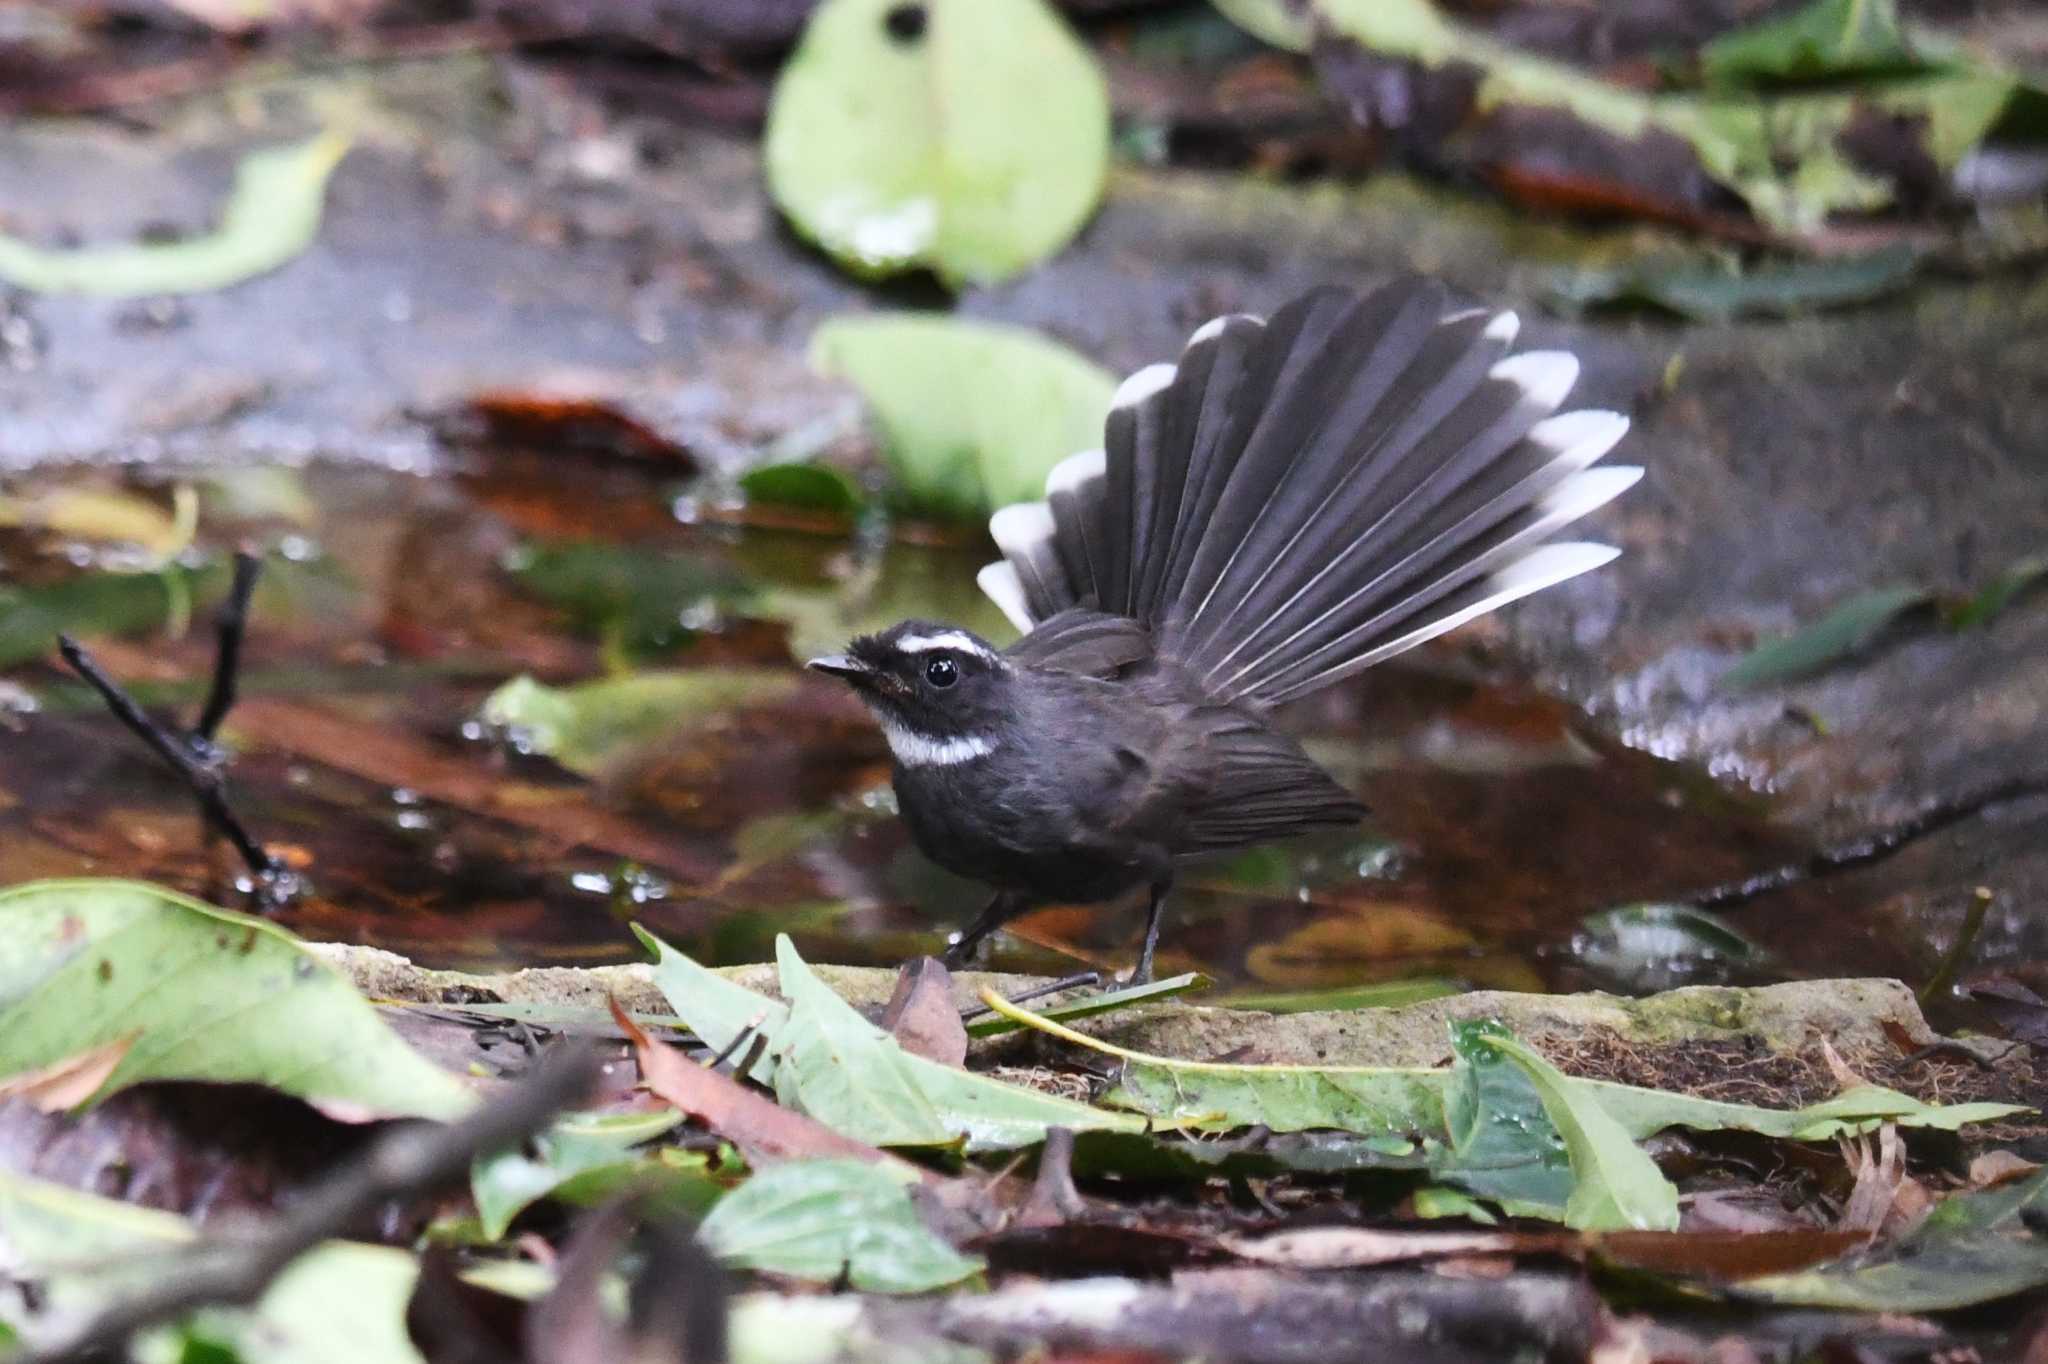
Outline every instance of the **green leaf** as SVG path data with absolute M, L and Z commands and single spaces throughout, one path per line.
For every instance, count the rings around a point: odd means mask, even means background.
M 1508 1214 L 1562 1220 L 1574 1187 L 1569 1151 L 1526 1072 L 1491 1042 L 1512 1035 L 1498 1023 L 1480 1020 L 1452 1023 L 1451 1036 L 1456 1061 L 1444 1103 L 1448 1137 L 1431 1161 L 1431 1175 L 1501 1205 Z
M 189 612 L 219 598 L 225 591 L 228 576 L 220 563 L 210 563 L 194 569 L 174 564 L 152 573 L 93 572 L 47 584 L 16 587 L 0 585 L 0 670 L 52 655 L 57 634 L 132 636 L 159 629 L 180 609 Z
M 822 325 L 811 340 L 811 363 L 824 374 L 845 378 L 863 393 L 878 427 L 885 455 L 904 499 L 916 507 L 948 515 L 972 515 L 1007 503 L 1039 499 L 1052 466 L 1076 451 L 1099 447 L 1116 380 L 1107 370 L 1027 330 L 930 316 L 838 317 Z
M 1298 53 L 1308 53 L 1313 46 L 1314 25 L 1306 2 L 1298 5 L 1288 0 L 1210 0 L 1216 9 L 1235 25 L 1271 46 Z
M 908 618 L 934 619 L 956 624 L 998 644 L 1015 637 L 1015 629 L 976 584 L 972 561 L 900 545 L 866 564 L 847 581 L 822 587 L 770 585 L 747 608 L 751 616 L 788 623 L 791 655 L 799 660 L 842 651 L 851 637 L 881 630 Z
M 318 232 L 328 177 L 350 147 L 348 135 L 329 130 L 300 143 L 252 152 L 238 165 L 233 187 L 215 232 L 176 242 L 115 245 L 74 249 L 46 249 L 0 235 L 0 278 L 32 291 L 123 297 L 201 292 L 223 288 L 271 271 L 306 250 Z
M 752 1029 L 772 1041 L 787 1026 L 789 1007 L 739 985 L 706 968 L 635 924 L 631 930 L 656 958 L 655 982 L 679 1016 L 704 1045 L 720 1052 L 727 1050 L 744 1030 Z M 776 1048 L 770 1044 L 745 1076 L 766 1085 L 775 1084 Z
M 1756 84 L 1891 74 L 1922 69 L 1926 65 L 1910 46 L 1899 22 L 1894 0 L 1819 0 L 1776 18 L 1730 31 L 1708 42 L 1698 54 L 1703 78 L 1715 84 Z
M 1417 979 L 1309 990 L 1277 991 L 1237 991 L 1211 1002 L 1221 1007 L 1281 1014 L 1396 1008 L 1462 993 L 1467 987 L 1448 979 Z
M 1128 1116 L 996 1081 L 909 1053 L 818 979 L 784 934 L 776 939 L 781 991 L 790 1002 L 789 1017 L 772 1039 L 778 1054 L 775 1082 L 778 1098 L 846 1135 L 878 1145 L 945 1145 L 962 1140 L 968 1152 L 1010 1149 L 1042 1142 L 1047 1127 L 1062 1126 L 1076 1130 L 1141 1130 L 1144 1124 Z M 671 999 L 679 1014 L 689 1017 L 680 1000 Z
M 1749 688 L 1800 678 L 1825 669 L 1861 651 L 1901 615 L 1932 600 L 1930 589 L 1907 585 L 1874 590 L 1851 598 L 1808 627 L 1759 647 L 1721 676 L 1720 685 L 1731 689 Z
M 679 1111 L 620 1114 L 572 1113 L 563 1116 L 532 1141 L 533 1152 L 515 1148 L 480 1158 L 472 1165 L 471 1190 L 484 1237 L 492 1242 L 502 1238 L 517 1214 L 578 1178 L 599 1170 L 622 1166 L 632 1170 L 653 1167 L 654 1162 L 630 1155 L 631 1149 L 670 1131 L 682 1120 Z M 705 1206 L 715 1199 L 719 1187 L 707 1177 Z
M 1108 164 L 1110 124 L 1106 86 L 1090 55 L 1043 0 L 824 0 L 777 82 L 765 135 L 764 154 L 769 190 L 795 226 L 853 272 L 875 277 L 928 266 L 950 284 L 998 282 L 1064 246 L 1090 215 L 1102 191 Z
M 820 1282 L 835 1282 L 842 1276 L 858 1292 L 920 1293 L 955 1283 L 979 1273 L 985 1262 L 958 1252 L 923 1225 L 912 1202 L 905 1174 L 855 1159 L 793 1161 L 761 1171 L 714 1207 L 697 1232 L 705 1247 L 729 1265 Z
M 1760 949 L 1715 915 L 1683 903 L 1646 903 L 1623 906 L 1588 916 L 1573 942 L 1573 953 L 1604 985 L 1637 995 L 1724 979 L 1735 967 L 1756 963 L 1763 955 Z
M 405 1313 L 416 1276 L 416 1261 L 405 1251 L 331 1240 L 297 1259 L 246 1312 L 212 1309 L 204 1314 L 207 1334 L 266 1364 L 422 1364 L 404 1329 Z M 73 1318 L 175 1271 L 180 1256 L 198 1237 L 187 1220 L 0 1171 L 0 1227 L 4 1227 L 9 1275 L 40 1284 L 44 1312 L 52 1319 Z M 8 1294 L 0 1308 L 26 1342 L 38 1340 L 34 1320 L 19 1313 L 16 1295 Z
M 1750 315 L 1791 316 L 1871 301 L 1903 290 L 1919 273 L 1920 251 L 1902 244 L 1860 255 L 1739 268 L 1712 268 L 1690 260 L 1675 263 L 1648 259 L 1619 268 L 1580 271 L 1555 283 L 1550 293 L 1561 303 L 1572 308 L 1619 305 L 1649 305 L 1695 320 L 1720 321 Z
M 1946 623 L 1955 630 L 1974 628 L 1989 622 L 2020 597 L 2048 578 L 2048 555 L 2024 559 L 2015 563 L 1949 613 Z
M 1541 1101 L 1545 1113 L 1564 1141 L 1574 1182 L 1563 1213 L 1567 1225 L 1584 1230 L 1634 1229 L 1675 1230 L 1679 1224 L 1678 1192 L 1620 1123 L 1603 1108 L 1597 1097 L 1519 1040 L 1504 1035 L 1487 1038 L 1487 1043 L 1521 1067 Z
M 1793 1274 L 1748 1279 L 1730 1290 L 1740 1296 L 1778 1304 L 1892 1313 L 1918 1313 L 1958 1309 L 2030 1292 L 2048 1284 L 2048 1240 L 2022 1231 L 2021 1216 L 2048 1210 L 2048 1170 L 2003 1187 L 1949 1196 L 1915 1229 L 1854 1259 Z
M 1039 1010 L 1041 1017 L 1065 1021 L 1096 1016 L 1143 1004 L 1154 1003 L 1186 993 L 1206 990 L 1213 982 L 1197 971 L 1136 986 L 1089 994 Z M 1023 1024 L 998 1014 L 981 1018 L 967 1025 L 966 1031 L 973 1039 L 994 1036 L 1017 1030 Z
M 478 715 L 484 723 L 509 733 L 524 750 L 551 757 L 565 768 L 586 776 L 598 776 L 614 761 L 713 716 L 748 705 L 774 702 L 793 693 L 799 683 L 787 670 L 725 667 L 639 674 L 556 689 L 524 675 L 498 688 L 483 704 Z
M 683 622 L 693 613 L 741 600 L 742 584 L 698 555 L 659 552 L 642 545 L 575 542 L 521 547 L 508 566 L 527 592 L 567 612 L 577 629 L 622 647 L 629 656 L 660 656 L 690 639 L 693 630 Z
M 71 880 L 34 883 L 0 892 L 0 1076 L 47 1066 L 132 1034 L 139 1034 L 98 1097 L 143 1080 L 176 1079 L 266 1084 L 342 1116 L 456 1117 L 475 1104 L 468 1086 L 414 1052 L 384 1025 L 347 979 L 269 921 L 225 911 L 155 886 L 123 881 Z
M 804 462 L 767 464 L 750 470 L 739 479 L 740 489 L 750 503 L 775 505 L 853 517 L 861 511 L 865 500 L 858 485 L 844 471 L 825 464 Z

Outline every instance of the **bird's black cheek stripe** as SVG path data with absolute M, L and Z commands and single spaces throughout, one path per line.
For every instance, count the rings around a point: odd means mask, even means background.
M 907 45 L 918 42 L 925 34 L 928 23 L 928 15 L 925 5 L 918 3 L 903 3 L 889 9 L 884 18 L 885 30 L 893 40 Z

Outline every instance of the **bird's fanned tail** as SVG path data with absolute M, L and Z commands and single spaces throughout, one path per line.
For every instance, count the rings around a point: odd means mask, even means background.
M 1124 381 L 1106 424 L 1104 450 L 1075 455 L 1053 471 L 1046 501 L 1001 509 L 990 526 L 1005 559 L 983 570 L 982 586 L 1022 629 L 1076 605 L 1135 619 L 1216 697 L 1267 706 L 1314 691 L 1506 603 L 1609 561 L 1617 550 L 1551 538 L 1634 483 L 1639 468 L 1593 466 L 1626 432 L 1627 419 L 1607 411 L 1556 412 L 1577 376 L 1577 362 L 1566 352 L 1513 352 L 1515 315 L 1455 307 L 1440 284 L 1407 279 L 1365 295 L 1324 288 L 1294 301 L 1270 318 L 1221 317 L 1195 333 L 1176 366 L 1154 365 Z

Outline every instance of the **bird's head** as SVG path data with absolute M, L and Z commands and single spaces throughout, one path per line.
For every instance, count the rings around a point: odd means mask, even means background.
M 1013 709 L 1008 694 L 1016 678 L 1013 670 L 986 641 L 963 629 L 915 619 L 852 641 L 846 653 L 809 660 L 808 668 L 838 677 L 850 685 L 876 716 L 898 762 L 908 767 L 944 766 L 973 761 L 996 750 Z

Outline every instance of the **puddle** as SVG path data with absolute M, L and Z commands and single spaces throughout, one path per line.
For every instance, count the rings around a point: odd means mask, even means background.
M 221 591 L 223 550 L 244 537 L 272 546 L 247 649 L 242 704 L 230 720 L 236 802 L 252 825 L 315 889 L 281 916 L 298 933 L 385 946 L 429 964 L 474 968 L 635 960 L 634 920 L 713 963 L 761 960 L 784 930 L 810 959 L 882 964 L 937 947 L 982 896 L 917 858 L 892 814 L 879 738 L 841 689 L 794 668 L 790 637 L 826 638 L 865 612 L 988 621 L 970 586 L 979 548 L 892 543 L 869 580 L 875 600 L 855 611 L 834 597 L 855 556 L 853 536 L 740 527 L 680 482 L 592 461 L 506 459 L 434 479 L 353 468 L 227 476 L 201 490 L 201 547 L 214 567 L 180 576 L 201 609 L 182 639 L 136 627 L 177 608 L 161 579 L 86 575 L 0 540 L 0 560 L 35 603 L 62 592 L 107 666 L 153 703 L 196 707 L 211 650 L 205 603 Z M 1586 916 L 1630 902 L 1668 900 L 1799 858 L 1807 848 L 1697 769 L 1648 757 L 1590 733 L 1559 703 L 1417 668 L 1388 667 L 1308 702 L 1286 721 L 1377 813 L 1367 828 L 1190 872 L 1161 962 L 1267 990 L 1308 990 L 1424 977 L 1527 990 L 1630 985 L 1632 954 L 1657 956 L 1658 982 L 1856 971 L 1815 923 L 1771 962 L 1691 958 L 1684 934 L 1638 933 L 1588 951 Z M 82 690 L 42 662 L 19 662 L 0 677 L 34 696 L 37 709 L 0 725 L 0 883 L 53 875 L 134 875 L 235 904 L 233 863 L 201 842 L 189 798 Z M 773 667 L 792 679 L 583 779 L 480 737 L 472 717 L 493 688 L 521 672 L 566 685 L 633 658 L 668 667 Z M 1108 913 L 1051 907 L 1023 920 L 996 958 L 1008 968 L 1058 968 L 1069 953 L 1121 965 L 1139 926 L 1136 904 Z M 0 647 L 27 626 L 0 621 Z

